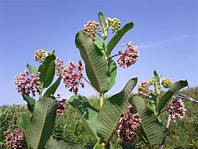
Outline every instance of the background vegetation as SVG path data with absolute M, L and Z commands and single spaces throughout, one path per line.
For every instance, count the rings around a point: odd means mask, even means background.
M 178 119 L 176 123 L 171 123 L 170 128 L 169 134 L 167 137 L 165 148 L 169 149 L 176 148 L 198 148 L 198 105 L 194 103 L 188 101 L 184 101 L 187 112 L 186 116 L 183 120 Z M 61 116 L 56 118 L 56 122 L 53 134 L 57 139 L 63 139 L 63 140 L 79 144 L 90 147 L 92 146 L 90 145 L 95 143 L 94 137 L 88 135 L 81 121 L 79 116 L 76 112 L 74 108 L 68 104 L 63 116 Z M 12 105 L 10 106 L 1 106 L 0 109 L 0 148 L 6 149 L 4 142 L 5 138 L 3 133 L 8 127 L 17 126 L 21 121 L 17 118 L 24 112 L 28 112 L 26 106 Z M 189 88 L 182 91 L 182 95 L 183 94 L 198 100 L 198 87 L 193 88 Z M 89 98 L 91 104 L 97 108 L 99 104 L 99 100 L 95 97 Z M 168 116 L 167 113 L 164 113 L 162 118 L 166 126 L 166 121 Z

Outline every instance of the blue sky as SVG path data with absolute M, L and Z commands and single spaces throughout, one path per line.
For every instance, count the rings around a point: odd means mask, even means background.
M 69 1 L 63 0 L 0 0 L 0 90 L 1 96 L 0 105 L 7 104 L 21 104 L 25 103 L 17 92 L 13 82 L 14 76 L 22 72 L 26 69 L 25 65 L 27 61 L 31 64 L 38 67 L 38 63 L 33 60 L 34 50 L 39 48 L 51 50 L 56 48 L 56 55 L 63 59 L 66 63 L 71 60 L 75 62 L 81 59 L 78 50 L 75 46 L 74 39 L 75 35 L 79 29 L 82 29 L 84 24 L 89 20 L 97 20 L 97 12 L 102 11 L 106 17 L 116 17 L 121 20 L 122 26 L 128 22 L 133 21 L 135 25 L 133 29 L 127 33 L 125 37 L 119 42 L 118 46 L 114 49 L 113 54 L 117 53 L 120 48 L 121 43 L 126 43 L 129 41 L 133 41 L 135 45 L 139 46 L 140 56 L 137 63 L 127 69 L 118 68 L 118 72 L 115 86 L 107 95 L 111 95 L 120 91 L 128 80 L 133 77 L 138 77 L 139 81 L 146 80 L 152 77 L 154 69 L 165 77 L 170 77 L 174 82 L 181 79 L 188 79 L 190 87 L 198 86 L 198 5 L 197 0 L 119 0 L 73 0 Z M 85 89 L 80 89 L 79 93 L 89 96 L 95 95 L 94 91 L 86 84 Z M 68 98 L 72 95 L 62 84 L 58 92 L 62 92 L 63 96 Z

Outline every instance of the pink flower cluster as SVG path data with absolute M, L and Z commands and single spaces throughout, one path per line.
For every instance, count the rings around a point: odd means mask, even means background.
M 40 92 L 40 77 L 39 79 L 40 72 L 38 72 L 35 76 L 28 71 L 23 72 L 25 73 L 21 73 L 17 76 L 15 76 L 14 83 L 17 87 L 18 92 L 21 93 L 22 96 L 29 96 L 29 95 L 31 92 L 33 96 L 35 96 L 35 92 L 41 93 Z
M 133 114 L 129 112 L 128 112 L 124 114 L 122 114 L 122 115 L 117 128 L 117 132 L 119 139 L 120 142 L 128 144 L 132 144 L 136 145 L 138 140 L 138 136 L 136 132 L 140 126 L 141 120 L 137 117 L 139 116 L 138 113 L 134 114 Z M 133 106 L 128 106 L 128 110 L 130 110 L 132 107 Z
M 64 62 L 62 59 L 61 61 L 59 57 L 57 57 L 56 60 L 56 64 L 55 68 L 57 72 L 56 73 L 57 76 L 60 76 L 62 71 L 65 67 Z
M 171 120 L 174 122 L 176 122 L 176 118 L 178 117 L 182 119 L 182 117 L 183 119 L 187 110 L 184 108 L 184 104 L 181 99 L 182 98 L 177 97 L 173 97 L 172 101 L 169 103 L 168 107 L 168 111 L 171 117 Z
M 69 66 L 66 66 L 64 70 L 62 72 L 62 77 L 65 84 L 65 87 L 70 88 L 69 91 L 74 92 L 76 94 L 78 91 L 78 86 L 81 85 L 79 86 L 84 87 L 84 83 L 82 81 L 83 74 L 82 73 L 83 67 L 81 62 L 80 60 L 78 64 L 74 64 L 73 62 L 69 62 Z
M 119 59 L 117 61 L 119 66 L 124 68 L 128 67 L 133 64 L 136 63 L 137 59 L 139 55 L 138 47 L 137 46 L 133 46 L 132 43 L 132 41 L 130 41 L 127 45 L 127 47 L 125 51 L 121 50 L 121 52 L 120 50 L 118 54 L 120 55 Z M 122 43 L 122 48 L 124 48 L 124 46 Z
M 19 128 L 16 128 L 13 132 L 9 129 L 6 129 L 8 130 L 4 132 L 4 135 L 7 135 L 6 140 L 6 146 L 11 148 L 12 149 L 24 149 L 25 147 L 25 138 L 23 130 Z
M 66 99 L 63 99 L 58 101 L 58 106 L 56 110 L 56 115 L 58 115 L 59 116 L 64 114 L 64 111 L 66 107 Z M 57 94 L 57 97 L 55 98 L 60 99 L 62 95 L 61 94 Z

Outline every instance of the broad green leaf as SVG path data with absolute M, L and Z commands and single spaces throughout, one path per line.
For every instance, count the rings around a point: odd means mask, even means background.
M 57 80 L 49 87 L 43 96 L 45 97 L 49 97 L 54 95 L 59 85 L 62 78 L 60 75 Z
M 117 66 L 115 62 L 111 59 L 108 61 L 109 72 L 110 76 L 110 80 L 108 85 L 107 90 L 108 91 L 112 88 L 115 83 L 115 81 L 117 73 Z
M 95 43 L 94 41 L 95 44 L 98 48 L 100 52 L 104 55 L 105 55 L 104 43 L 102 42 L 100 38 L 96 37 L 95 38 Z
M 75 108 L 76 108 L 76 109 L 80 116 L 83 121 L 83 124 L 84 126 L 90 134 L 96 137 L 97 140 L 98 138 L 96 134 L 96 123 L 98 114 L 98 110 L 93 107 L 89 104 L 88 99 L 84 96 L 79 95 L 75 95 L 73 96 L 69 99 L 69 103 Z
M 38 71 L 35 67 L 27 63 L 26 66 L 31 74 L 36 75 Z
M 79 144 L 74 144 L 70 142 L 66 142 L 62 140 L 57 141 L 59 140 L 53 139 L 51 136 L 50 139 L 49 139 L 47 144 L 45 148 L 46 149 L 86 149 L 84 148 Z
M 25 136 L 28 146 L 29 146 L 33 149 L 43 149 L 47 141 L 50 137 L 52 133 L 53 128 L 55 123 L 56 111 L 57 105 L 57 101 L 53 99 L 48 97 L 44 97 L 35 104 L 34 113 L 33 111 L 33 116 L 25 132 Z
M 155 79 L 154 83 L 155 91 L 158 97 L 159 94 L 160 96 L 161 87 L 162 77 L 158 75 L 156 71 L 154 71 L 154 79 Z
M 181 80 L 177 82 L 172 85 L 167 92 L 166 91 L 162 97 L 160 97 L 159 102 L 159 104 L 157 106 L 157 112 L 160 112 L 168 102 L 169 102 L 173 95 L 181 89 L 187 86 L 188 86 L 188 84 L 187 80 L 183 81 L 185 80 Z
M 47 56 L 40 66 L 38 71 L 42 74 L 40 74 L 40 80 L 42 84 L 43 82 L 43 88 L 47 88 L 52 82 L 54 77 L 55 71 L 55 60 L 56 58 L 54 54 L 50 54 L 52 55 Z
M 125 33 L 129 31 L 129 30 L 133 28 L 134 25 L 133 22 L 131 22 L 127 24 L 116 33 L 109 42 L 107 46 L 107 50 L 106 53 L 108 57 L 111 53 L 113 49 L 117 44 L 122 37 L 123 37 Z
M 33 112 L 35 104 L 35 99 L 29 96 L 24 96 L 23 98 L 27 103 L 28 110 L 31 112 Z
M 132 89 L 134 88 L 137 83 L 137 78 L 132 78 L 134 79 L 129 80 L 126 85 L 122 91 L 116 94 L 111 97 L 105 102 L 98 115 L 97 122 L 97 133 L 98 135 L 105 143 L 107 145 L 111 139 L 115 131 L 122 113 L 125 111 L 128 104 L 129 99 L 130 99 L 132 94 L 131 93 Z
M 107 37 L 107 24 L 105 18 L 106 17 L 104 17 L 102 12 L 99 12 L 98 14 L 98 18 L 101 26 L 104 37 Z
M 153 113 L 153 112 L 149 110 L 146 106 L 145 102 L 143 98 L 139 96 L 133 96 L 130 101 L 136 110 L 139 115 L 140 120 L 141 118 L 141 123 L 142 129 L 144 133 L 145 137 L 150 145 L 151 146 L 160 144 L 163 136 L 163 131 L 161 126 L 156 117 Z
M 29 123 L 31 118 L 29 113 L 22 113 L 19 118 L 18 122 L 18 126 L 23 129 L 26 129 Z
M 96 90 L 100 93 L 104 93 L 106 90 L 107 89 L 108 83 L 110 80 L 108 66 L 107 62 L 104 55 L 101 53 L 99 48 L 95 45 L 93 40 L 85 33 L 83 31 L 79 31 L 76 36 L 75 41 L 77 47 L 80 51 L 81 56 L 83 59 L 85 63 L 86 73 L 91 83 Z

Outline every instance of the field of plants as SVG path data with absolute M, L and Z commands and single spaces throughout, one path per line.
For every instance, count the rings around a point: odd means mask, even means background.
M 180 149 L 185 148 L 190 148 L 194 149 L 198 148 L 198 114 L 197 116 L 198 110 L 198 105 L 187 102 L 185 102 L 185 107 L 187 110 L 187 114 L 184 119 L 183 119 L 171 124 L 170 129 L 169 135 L 167 137 L 167 141 L 164 149 L 171 149 L 176 148 Z M 53 136 L 75 144 L 79 144 L 84 147 L 89 147 L 89 145 L 96 143 L 95 138 L 88 134 L 83 125 L 83 123 L 75 109 L 71 106 L 68 103 L 62 116 L 56 118 L 56 124 L 53 132 Z M 5 137 L 3 134 L 4 131 L 11 126 L 15 126 L 19 125 L 20 121 L 19 117 L 24 113 L 28 112 L 26 105 L 21 106 L 17 105 L 10 106 L 0 106 L 0 142 L 1 148 L 6 149 L 5 144 Z M 198 100 L 198 87 L 195 88 L 189 88 L 181 92 L 184 94 Z M 99 108 L 98 104 L 100 100 L 95 97 L 91 97 L 93 98 L 89 98 L 90 103 L 97 108 Z M 163 114 L 162 118 L 166 121 L 168 116 L 167 114 Z M 28 114 L 31 115 L 30 111 Z
M 145 80 L 138 83 L 138 76 L 134 78 L 129 78 L 121 91 L 110 96 L 105 95 L 115 84 L 117 73 L 117 66 L 126 69 L 135 64 L 140 56 L 138 48 L 132 41 L 121 45 L 120 51 L 113 55 L 112 52 L 123 36 L 134 27 L 133 22 L 126 23 L 122 28 L 119 18 L 115 18 L 105 17 L 102 12 L 98 12 L 98 21 L 89 21 L 83 26 L 83 30 L 79 30 L 75 37 L 75 44 L 79 51 L 83 61 L 80 60 L 76 63 L 70 60 L 67 66 L 62 59 L 56 55 L 55 50 L 49 51 L 42 49 L 35 50 L 34 55 L 34 60 L 39 63 L 38 67 L 28 63 L 26 65 L 26 70 L 20 73 L 14 77 L 14 84 L 18 93 L 27 104 L 22 106 L 1 106 L 0 111 L 0 146 L 4 149 L 8 148 L 13 149 L 81 149 L 85 148 L 92 149 L 124 149 L 147 148 L 151 149 L 156 148 L 198 148 L 198 121 L 197 116 L 198 108 L 198 88 L 188 88 L 188 80 L 181 80 L 174 82 L 153 69 L 153 77 L 149 80 Z M 96 93 L 97 97 L 88 98 L 78 93 L 79 88 L 84 88 L 85 85 L 89 85 Z M 55 93 L 59 86 L 62 82 L 67 90 L 75 94 L 68 99 L 62 98 L 62 93 Z M 137 86 L 137 92 L 132 91 Z

